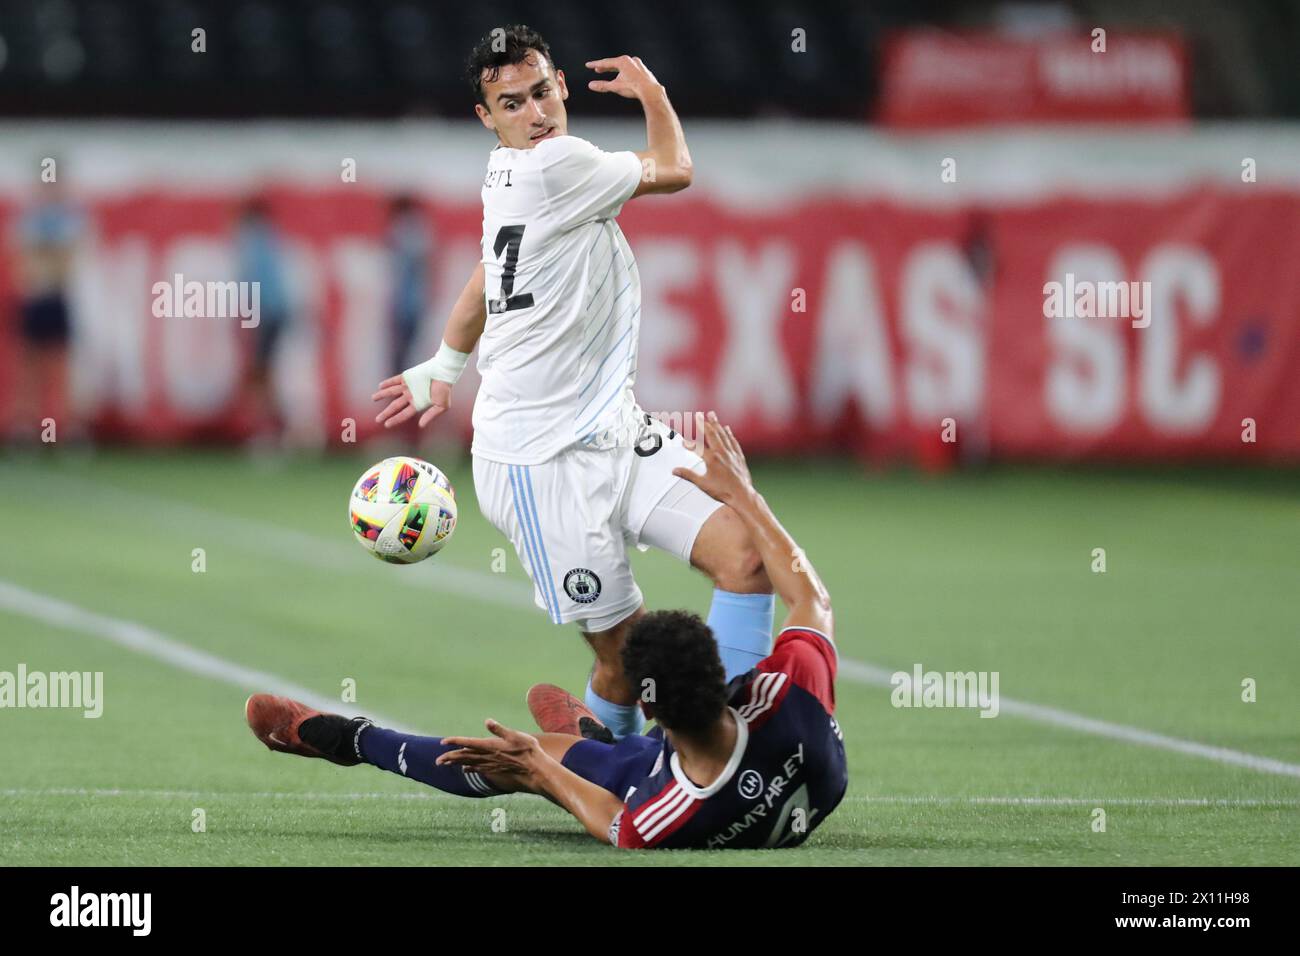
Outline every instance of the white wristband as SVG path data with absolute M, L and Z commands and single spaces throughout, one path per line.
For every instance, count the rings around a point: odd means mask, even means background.
M 462 375 L 470 356 L 469 352 L 461 352 L 451 348 L 444 341 L 433 358 L 402 372 L 402 378 L 412 395 L 414 408 L 421 412 L 429 408 L 431 404 L 429 392 L 431 382 L 435 380 L 441 381 L 454 385 Z

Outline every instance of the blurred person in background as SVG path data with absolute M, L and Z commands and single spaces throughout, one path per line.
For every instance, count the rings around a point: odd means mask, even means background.
M 416 336 L 429 300 L 429 260 L 434 245 L 431 227 L 415 199 L 403 194 L 393 198 L 388 207 L 388 227 L 386 242 L 392 273 L 392 297 L 390 309 L 393 354 L 391 368 L 404 368 L 411 345 Z
M 68 393 L 68 352 L 71 335 L 70 287 L 77 243 L 86 230 L 83 213 L 67 197 L 60 182 L 44 182 L 39 188 L 34 202 L 18 217 L 16 238 L 19 341 L 17 384 L 7 436 L 11 442 L 33 443 L 47 434 L 55 440 L 80 437 L 79 424 L 73 419 Z M 52 432 L 42 423 L 47 418 L 55 423 Z
M 277 353 L 291 318 L 291 306 L 283 246 L 265 199 L 254 198 L 247 201 L 240 210 L 235 239 L 238 277 L 241 282 L 258 283 L 259 322 L 253 329 L 255 337 L 253 359 L 247 367 L 241 393 L 251 399 L 256 423 L 252 439 L 254 444 L 278 443 L 284 427 L 284 417 L 274 394 L 272 371 Z

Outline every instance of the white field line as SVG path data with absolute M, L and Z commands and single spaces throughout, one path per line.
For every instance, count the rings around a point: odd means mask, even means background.
M 241 548 L 253 550 L 278 561 L 291 561 L 317 570 L 348 574 L 353 580 L 365 575 L 418 588 L 439 591 L 499 605 L 542 611 L 534 605 L 531 585 L 519 580 L 456 566 L 439 558 L 409 566 L 387 565 L 367 556 L 352 540 L 341 510 L 337 537 L 323 537 L 280 525 L 272 527 L 267 523 L 164 497 L 147 496 L 117 487 L 76 480 L 62 472 L 34 468 L 45 488 L 63 486 L 80 500 L 94 498 L 117 510 L 165 525 L 172 531 L 202 526 L 201 538 L 193 546 L 202 546 L 205 541 L 224 541 Z M 0 466 L 0 479 L 15 474 L 18 468 Z
M 234 685 L 250 692 L 266 692 L 291 697 L 326 712 L 337 712 L 341 701 L 320 694 L 270 673 L 243 666 L 189 646 L 144 625 L 91 612 L 61 600 L 33 592 L 0 579 L 0 608 L 61 628 L 98 638 L 188 672 Z M 377 715 L 371 719 L 399 730 L 400 725 Z
M 266 524 L 221 513 L 190 504 L 139 495 L 122 489 L 78 482 L 78 493 L 83 499 L 92 494 L 118 501 L 156 519 L 164 515 L 207 523 L 206 534 L 214 527 L 238 533 L 236 540 L 246 547 L 251 541 L 265 552 L 327 570 L 345 569 L 351 573 L 367 564 L 342 555 L 356 547 L 279 526 L 270 534 Z M 1131 726 L 1106 721 L 1051 707 L 1000 696 L 1000 711 L 1030 720 L 1104 738 L 1179 753 L 1263 773 L 1300 778 L 1300 765 L 1236 750 L 1178 738 Z M 149 654 L 148 646 L 160 648 L 155 656 L 200 674 L 200 659 L 215 666 L 211 675 L 247 687 L 247 674 L 271 680 L 259 686 L 277 693 L 294 694 L 274 687 L 294 687 L 290 682 L 227 662 L 134 623 L 112 619 L 0 582 L 15 593 L 18 603 L 39 609 L 51 609 L 52 613 L 93 623 L 95 629 L 87 632 Z M 531 587 L 443 562 L 437 565 L 437 573 L 413 577 L 399 573 L 415 568 L 402 568 L 388 578 L 423 587 L 437 588 L 498 605 L 532 608 Z M 864 685 L 890 687 L 891 671 L 881 666 L 840 657 L 839 676 Z M 67 480 L 67 475 L 46 473 L 49 478 Z M 0 606 L 5 606 L 5 591 L 0 587 Z M 322 697 L 299 697 L 307 704 Z M 135 641 L 117 639 L 122 634 L 136 637 Z
M 1300 807 L 1300 798 L 1116 797 L 972 796 L 968 797 L 936 796 L 847 795 L 845 802 L 886 805 L 925 806 L 1093 807 L 1120 806 L 1163 808 L 1281 808 Z M 421 790 L 408 793 L 382 792 L 340 792 L 222 791 L 114 788 L 0 788 L 0 798 L 44 797 L 101 798 L 134 797 L 164 799 L 261 799 L 283 801 L 425 801 L 458 800 L 462 798 L 432 790 Z M 503 796 L 529 796 L 524 793 Z
M 43 797 L 80 797 L 103 798 L 132 797 L 167 799 L 260 799 L 317 801 L 414 800 L 445 800 L 458 801 L 464 798 L 430 789 L 424 789 L 407 793 L 365 792 L 330 792 L 212 791 L 176 789 L 125 788 L 0 788 L 0 798 Z M 498 799 L 514 794 L 501 794 Z
M 276 675 L 243 666 L 189 646 L 144 625 L 91 612 L 68 603 L 0 580 L 0 607 L 49 624 L 97 637 L 195 674 L 220 680 L 250 691 L 263 691 L 292 697 L 319 709 L 335 712 L 340 701 L 319 694 Z M 1300 777 L 1300 765 L 1172 737 L 1124 725 L 1102 721 L 1058 709 L 1002 698 L 999 705 L 1005 712 L 1089 734 L 1210 759 L 1264 773 Z M 881 667 L 841 658 L 840 675 L 867 685 L 890 687 L 890 672 Z M 387 726 L 408 732 L 400 723 L 373 713 L 371 718 Z
M 1098 719 L 1056 708 L 999 696 L 1000 711 L 1034 721 L 1092 735 L 1211 760 L 1260 772 L 1300 778 L 1300 765 L 1221 747 L 1178 738 L 1139 728 Z M 860 683 L 891 688 L 891 672 L 878 666 L 841 658 L 839 675 Z
M 1120 806 L 1149 807 L 1187 807 L 1275 808 L 1300 807 L 1300 798 L 1232 798 L 1194 797 L 1103 797 L 979 796 L 961 797 L 925 796 L 846 795 L 845 800 L 851 802 L 921 806 L 1007 806 L 1052 807 L 1084 806 L 1089 807 Z

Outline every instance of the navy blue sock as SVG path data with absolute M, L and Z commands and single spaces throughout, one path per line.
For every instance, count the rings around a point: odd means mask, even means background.
M 442 791 L 464 797 L 487 797 L 501 793 L 481 775 L 453 765 L 440 766 L 435 763 L 437 756 L 458 748 L 443 744 L 442 738 L 411 735 L 385 729 L 373 725 L 362 730 L 358 739 L 362 758 L 372 765 L 426 784 Z

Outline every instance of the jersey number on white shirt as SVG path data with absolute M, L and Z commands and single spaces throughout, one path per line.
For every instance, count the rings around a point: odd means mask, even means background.
M 492 315 L 519 309 L 530 308 L 535 304 L 532 293 L 513 294 L 516 268 L 518 263 L 519 252 L 526 226 L 522 224 L 502 226 L 498 231 L 493 247 L 494 255 L 499 259 L 503 249 L 506 251 L 499 297 L 489 301 L 489 310 Z

